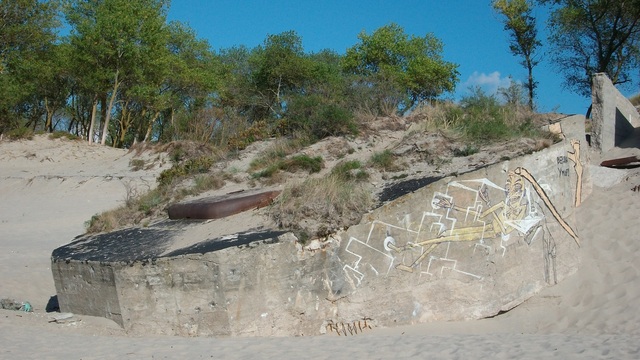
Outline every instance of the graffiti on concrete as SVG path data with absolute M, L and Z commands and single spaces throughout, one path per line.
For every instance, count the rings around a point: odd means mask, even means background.
M 335 333 L 339 336 L 358 335 L 356 334 L 361 333 L 368 329 L 372 329 L 371 322 L 372 318 L 367 318 L 365 317 L 360 320 L 356 320 L 351 322 L 335 322 L 331 320 L 326 321 L 325 328 L 325 332 Z
M 522 240 L 528 245 L 540 238 L 543 246 L 545 280 L 549 283 L 557 283 L 556 272 L 556 243 L 547 225 L 545 210 L 576 243 L 580 245 L 577 234 L 559 213 L 545 191 L 548 185 L 539 183 L 527 169 L 519 167 L 508 172 L 504 186 L 500 186 L 485 178 L 453 181 L 449 182 L 443 192 L 434 192 L 428 206 L 432 208 L 418 216 L 407 214 L 396 225 L 374 220 L 365 241 L 350 237 L 345 249 L 348 254 L 352 255 L 354 260 L 345 264 L 343 268 L 355 286 L 359 286 L 365 276 L 365 270 L 371 270 L 375 275 L 388 274 L 395 269 L 409 273 L 417 273 L 433 276 L 433 268 L 439 269 L 440 277 L 444 271 L 454 272 L 480 280 L 483 276 L 464 269 L 464 259 L 456 259 L 451 247 L 461 243 L 472 244 L 473 252 L 479 251 L 487 254 L 496 252 L 504 257 L 510 244 Z M 579 164 L 579 142 L 571 154 L 558 162 L 563 164 L 569 159 Z
M 574 205 L 576 207 L 580 206 L 582 197 L 583 170 L 582 164 L 580 160 L 580 141 L 572 138 L 571 142 L 571 146 L 573 151 L 568 153 L 567 157 L 574 163 L 574 169 L 576 173 L 576 189 Z

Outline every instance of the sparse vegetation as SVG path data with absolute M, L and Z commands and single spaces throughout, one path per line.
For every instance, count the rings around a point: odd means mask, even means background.
M 309 178 L 303 182 L 287 187 L 270 208 L 270 216 L 280 227 L 292 230 L 298 237 L 300 241 L 304 241 L 310 237 L 325 237 L 339 229 L 356 224 L 360 221 L 362 214 L 372 206 L 373 202 L 369 191 L 357 181 L 347 180 L 336 173 L 322 178 Z
M 453 154 L 456 157 L 464 157 L 472 155 L 478 152 L 479 150 L 477 147 L 469 145 L 465 146 L 467 147 L 462 148 L 458 148 L 454 149 Z
M 78 136 L 65 131 L 55 131 L 51 133 L 50 132 L 49 137 L 50 139 L 54 139 L 63 138 L 69 140 L 80 140 L 82 139 Z
M 178 201 L 188 195 L 196 195 L 208 190 L 220 188 L 232 176 L 219 172 L 210 172 L 211 165 L 222 156 L 214 149 L 208 146 L 203 146 L 193 143 L 173 143 L 161 149 L 168 152 L 174 164 L 171 168 L 164 171 L 158 176 L 158 187 L 142 193 L 127 183 L 125 202 L 121 207 L 99 214 L 94 215 L 86 224 L 88 233 L 109 231 L 127 226 L 137 224 L 146 219 L 158 217 L 165 207 L 171 202 Z M 129 164 L 134 172 L 136 168 L 144 168 L 145 162 L 141 159 L 132 159 Z M 185 185 L 189 179 L 193 179 L 189 185 Z M 208 151 L 210 155 L 200 155 Z M 194 156 L 192 159 L 187 156 Z
M 387 149 L 381 152 L 375 153 L 372 155 L 369 161 L 370 165 L 376 168 L 380 169 L 384 171 L 398 171 L 401 167 L 396 163 L 396 159 L 391 151 Z
M 290 172 L 294 172 L 300 170 L 305 170 L 311 173 L 319 172 L 323 166 L 323 160 L 321 156 L 313 157 L 303 154 L 302 155 L 298 155 L 288 158 L 282 158 L 272 163 L 262 170 L 253 174 L 253 178 L 271 178 L 274 174 L 280 170 Z
M 507 96 L 513 92 L 506 89 L 500 92 L 505 98 L 503 102 L 495 95 L 489 95 L 480 88 L 473 88 L 470 95 L 463 97 L 459 104 L 436 102 L 430 105 L 417 109 L 412 116 L 424 118 L 424 129 L 431 131 L 437 130 L 444 131 L 452 136 L 457 140 L 467 144 L 467 150 L 478 149 L 483 145 L 491 143 L 519 137 L 548 138 L 548 134 L 542 131 L 540 126 L 535 124 L 535 114 L 522 102 Z M 455 156 L 460 156 L 469 151 L 462 151 Z
M 331 174 L 335 176 L 344 181 L 349 181 L 353 180 L 358 181 L 365 180 L 369 178 L 369 174 L 362 168 L 362 164 L 357 160 L 353 160 L 349 161 L 343 161 L 339 163 L 332 169 Z
M 132 171 L 138 171 L 144 169 L 146 163 L 145 160 L 141 159 L 131 159 L 129 163 L 129 167 L 130 166 Z
M 32 140 L 35 134 L 33 130 L 29 128 L 25 127 L 18 127 L 8 131 L 6 134 L 8 139 L 13 140 Z

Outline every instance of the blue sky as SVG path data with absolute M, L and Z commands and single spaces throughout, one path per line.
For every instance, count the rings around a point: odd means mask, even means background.
M 500 18 L 490 6 L 491 0 L 370 0 L 366 1 L 334 0 L 172 0 L 168 19 L 187 23 L 195 30 L 199 38 L 207 39 L 215 51 L 242 44 L 252 48 L 263 43 L 267 35 L 293 30 L 301 37 L 305 52 L 314 52 L 329 48 L 341 54 L 358 42 L 358 34 L 363 30 L 369 34 L 381 27 L 393 22 L 403 27 L 407 34 L 419 36 L 432 33 L 444 43 L 444 60 L 459 64 L 460 80 L 455 93 L 448 96 L 457 99 L 466 94 L 470 86 L 481 85 L 488 93 L 508 83 L 508 77 L 524 82 L 527 75 L 526 71 L 519 63 L 520 59 L 511 55 L 508 45 L 508 33 L 504 31 Z M 585 113 L 591 100 L 572 93 L 562 87 L 562 77 L 542 52 L 548 50 L 544 47 L 541 51 L 542 61 L 534 70 L 534 76 L 539 83 L 536 103 L 540 112 Z M 540 39 L 546 44 L 546 33 L 543 20 L 547 15 L 546 9 L 536 9 Z

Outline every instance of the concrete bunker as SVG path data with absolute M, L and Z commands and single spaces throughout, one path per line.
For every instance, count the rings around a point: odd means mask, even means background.
M 628 99 L 619 92 L 605 73 L 598 73 L 593 75 L 592 82 L 592 125 L 591 144 L 594 148 L 602 153 L 607 151 L 615 147 L 625 146 L 625 142 L 632 141 L 638 141 L 640 138 L 640 116 L 635 108 Z
M 82 236 L 52 252 L 52 270 L 61 311 L 111 318 L 129 331 L 177 335 L 236 336 L 309 335 L 378 326 L 386 327 L 430 321 L 474 319 L 493 316 L 516 306 L 546 286 L 551 286 L 577 270 L 579 259 L 579 236 L 573 215 L 574 209 L 588 193 L 590 181 L 586 160 L 584 117 L 575 116 L 562 120 L 560 127 L 564 140 L 541 151 L 464 174 L 443 178 L 386 203 L 363 217 L 361 223 L 326 239 L 302 246 L 292 234 L 268 229 L 253 229 L 219 238 L 208 238 L 206 229 L 216 223 L 187 220 L 167 220 L 142 228 L 132 228 L 106 234 Z M 184 237 L 192 240 L 192 246 L 177 246 Z

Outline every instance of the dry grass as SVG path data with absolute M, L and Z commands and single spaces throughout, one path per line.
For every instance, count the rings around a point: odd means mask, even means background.
M 271 207 L 269 213 L 273 220 L 282 228 L 293 230 L 303 242 L 310 238 L 317 237 L 325 237 L 338 230 L 358 223 L 363 213 L 369 210 L 373 204 L 373 199 L 363 184 L 353 181 L 346 181 L 340 176 L 334 174 L 321 178 L 310 178 L 299 184 L 295 184 L 286 188 Z
M 415 109 L 409 117 L 412 122 L 414 121 L 422 124 L 423 130 L 430 131 L 442 131 L 446 132 L 452 130 L 455 125 L 459 122 L 461 114 L 456 113 L 453 111 L 459 107 L 451 102 L 438 102 L 431 105 L 422 104 Z

